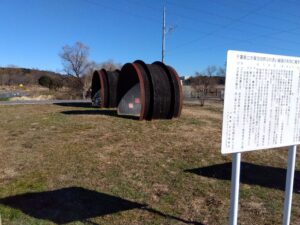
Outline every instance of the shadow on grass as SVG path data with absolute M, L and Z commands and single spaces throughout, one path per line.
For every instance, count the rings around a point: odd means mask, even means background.
M 55 105 L 67 107 L 75 107 L 90 108 L 99 108 L 97 107 L 92 106 L 92 103 L 90 102 L 63 102 L 61 103 L 52 103 Z
M 70 110 L 66 111 L 62 111 L 61 113 L 67 115 L 104 115 L 117 117 L 118 115 L 117 116 L 117 111 L 115 110 Z
M 241 175 L 240 182 L 246 184 L 253 185 L 257 185 L 268 188 L 277 189 L 284 191 L 285 189 L 286 169 L 279 168 L 275 167 L 265 166 L 253 164 L 252 163 L 242 162 L 241 165 Z M 231 180 L 231 163 L 225 163 L 223 164 L 219 164 L 206 167 L 187 170 L 184 172 L 190 172 L 202 176 L 214 178 L 224 180 Z M 300 171 L 295 171 L 294 188 L 294 193 L 300 194 Z
M 106 215 L 133 209 L 138 209 L 145 210 L 163 217 L 176 220 L 188 224 L 192 224 L 203 225 L 203 224 L 191 221 L 187 221 L 177 217 L 165 214 L 156 210 L 150 208 L 145 205 L 130 201 L 110 195 L 78 187 L 71 187 L 50 191 L 31 193 L 27 193 L 0 199 L 0 204 L 2 204 L 19 210 L 28 215 L 37 219 L 41 219 L 51 221 L 57 224 L 64 224 L 72 222 L 79 221 L 91 224 L 97 224 L 89 221 L 90 218 L 99 217 Z
M 67 115 L 103 115 L 122 118 L 128 119 L 137 120 L 140 118 L 138 117 L 132 116 L 118 115 L 116 110 L 110 110 L 101 109 L 97 110 L 73 110 L 63 111 L 60 113 Z

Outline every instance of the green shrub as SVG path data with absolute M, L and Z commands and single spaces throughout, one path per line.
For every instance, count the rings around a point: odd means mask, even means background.
M 51 80 L 50 84 L 49 89 L 54 90 L 56 90 L 63 87 L 63 82 L 59 79 L 51 79 Z
M 40 85 L 44 87 L 46 87 L 50 89 L 51 83 L 52 83 L 52 79 L 50 77 L 46 76 L 41 76 L 38 81 L 39 85 Z
M 54 79 L 47 76 L 41 76 L 38 81 L 38 82 L 41 86 L 49 88 L 51 90 L 56 90 L 60 88 L 62 88 L 63 84 L 63 82 L 59 79 Z

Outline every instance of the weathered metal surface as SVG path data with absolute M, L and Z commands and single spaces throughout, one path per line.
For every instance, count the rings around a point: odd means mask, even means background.
M 172 79 L 174 87 L 174 99 L 174 113 L 173 115 L 176 119 L 176 117 L 180 117 L 182 109 L 183 103 L 183 94 L 182 85 L 180 81 L 179 76 L 174 68 L 170 66 L 167 66 L 170 72 L 170 74 L 172 77 Z
M 134 63 L 141 65 L 147 73 L 148 78 L 151 82 L 150 103 L 151 101 L 150 110 L 147 119 L 164 119 L 168 118 L 169 110 L 170 112 L 171 96 L 171 91 L 167 75 L 166 73 L 160 66 L 152 64 L 145 64 L 142 60 L 138 60 Z
M 141 100 L 140 95 L 141 97 L 140 89 L 140 85 L 141 84 L 137 83 L 127 91 L 125 95 L 122 98 L 119 104 L 118 110 L 118 114 L 120 115 L 127 116 L 131 116 L 140 117 L 141 113 Z
M 181 113 L 183 101 L 183 95 L 182 86 L 178 75 L 175 69 L 160 62 L 154 62 L 153 64 L 159 65 L 160 66 L 165 70 L 168 75 L 169 81 L 171 86 L 172 98 L 172 107 L 170 113 L 170 118 L 175 117 L 179 117 Z
M 119 70 L 113 71 L 106 71 L 105 69 L 101 69 L 94 72 L 92 80 L 92 90 L 91 95 L 92 99 L 94 98 L 96 94 L 100 91 L 100 106 L 103 108 L 115 108 L 117 105 L 117 90 L 119 78 L 120 71 Z
M 124 114 L 121 112 L 127 112 L 127 115 L 138 116 L 140 120 L 145 119 L 149 111 L 150 96 L 150 88 L 149 81 L 145 72 L 142 67 L 136 64 L 132 63 L 127 63 L 122 67 L 118 85 L 118 90 L 117 92 L 118 96 L 117 100 L 118 104 L 118 114 Z M 136 94 L 135 98 L 139 99 L 139 102 L 135 103 L 129 101 L 127 105 L 121 104 L 123 97 L 127 98 L 129 96 L 132 89 L 136 85 L 138 85 L 139 90 Z M 140 104 L 139 108 L 139 112 L 135 111 L 132 113 L 131 107 L 130 103 L 134 105 L 136 104 Z M 124 98 L 123 102 L 127 102 L 128 100 Z
M 113 108 L 117 107 L 117 88 L 119 79 L 120 71 L 118 70 L 114 70 L 116 71 L 106 71 L 106 78 L 108 86 L 108 91 L 107 102 L 108 100 L 106 108 Z
M 94 71 L 92 79 L 91 92 L 91 97 L 93 104 L 93 105 L 97 106 L 103 106 L 101 105 L 104 99 L 103 86 L 104 86 L 103 81 L 102 75 L 103 77 L 103 75 L 101 71 L 99 70 L 95 70 L 97 71 Z M 101 104 L 99 105 L 97 104 L 98 101 Z
M 151 64 L 145 64 L 142 60 L 138 60 L 133 63 L 128 63 L 123 66 L 121 72 L 118 85 L 118 115 L 126 115 L 137 116 L 140 120 L 145 119 L 151 120 L 152 119 L 169 119 L 180 116 L 182 105 L 182 90 L 178 75 L 174 69 L 162 63 L 158 62 Z

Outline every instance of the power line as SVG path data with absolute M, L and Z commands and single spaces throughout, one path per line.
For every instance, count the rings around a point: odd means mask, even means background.
M 298 28 L 294 29 L 286 30 L 279 29 L 275 29 L 271 28 L 271 29 L 277 31 L 273 33 L 275 34 L 282 33 L 294 32 L 292 31 L 298 30 Z M 206 14 L 211 15 L 212 15 L 228 19 L 233 20 L 233 18 L 232 17 L 224 16 L 214 13 L 204 11 L 206 10 L 201 10 L 201 12 L 206 12 Z M 227 39 L 234 39 L 240 42 L 242 41 L 240 40 L 242 39 L 233 38 L 229 38 L 223 35 L 221 35 L 217 33 L 216 33 L 213 35 Z M 198 11 L 198 8 L 189 8 L 185 6 L 177 4 L 174 4 L 169 2 L 169 4 L 180 6 L 180 8 L 190 9 L 191 10 Z M 232 28 L 229 30 L 233 30 L 245 33 L 245 30 L 236 28 L 232 29 Z M 188 27 L 189 30 L 193 30 L 203 32 L 198 29 Z M 270 37 L 270 39 L 279 40 L 284 40 L 274 37 Z M 201 38 L 203 37 L 209 36 L 209 33 L 205 33 Z M 242 40 L 244 42 L 250 42 L 247 40 Z M 192 42 L 190 42 L 183 45 L 182 46 L 182 47 L 190 43 Z M 255 25 L 257 24 L 249 23 L 248 24 Z M 256 34 L 256 32 L 251 32 L 250 33 L 255 34 Z M 299 44 L 299 42 L 295 42 L 293 43 Z M 249 31 L 246 32 L 248 33 L 250 32 Z M 263 35 L 261 36 L 265 36 L 267 35 Z M 244 23 L 246 24 L 248 23 Z M 256 36 L 255 38 L 257 38 Z M 291 42 L 290 40 L 289 42 Z M 170 52 L 169 50 L 168 52 Z
M 215 32 L 216 31 L 206 33 L 201 38 L 201 39 L 205 37 L 209 36 L 212 34 L 219 37 L 232 40 L 232 39 L 236 42 L 244 42 L 249 44 L 250 43 L 255 39 L 265 37 L 270 37 L 270 39 L 278 40 L 287 42 L 287 40 L 282 39 L 274 37 L 273 36 L 273 35 L 283 33 L 291 33 L 299 29 L 297 26 L 297 28 L 289 29 L 290 30 L 284 29 L 284 30 L 266 26 L 262 26 L 265 28 L 267 27 L 268 29 L 273 30 L 276 32 L 258 35 L 248 39 L 229 38 L 223 35 L 221 35 Z M 274 2 L 274 0 L 271 0 L 249 11 L 244 15 L 243 16 L 238 18 L 234 18 L 226 16 L 221 15 L 216 13 L 208 12 L 204 10 L 200 10 L 201 12 L 205 12 L 206 14 L 211 15 L 217 16 L 223 18 L 229 19 L 232 23 L 240 22 L 245 18 L 253 14 L 257 14 L 257 12 L 261 10 L 266 8 L 266 6 L 267 6 Z M 198 11 L 200 9 L 196 8 L 192 8 L 184 6 L 184 5 L 172 3 L 173 2 L 168 1 L 168 5 L 175 5 L 179 6 L 181 8 L 186 8 L 186 9 Z M 176 13 L 172 12 L 167 13 L 173 15 L 195 21 L 195 18 L 191 17 L 184 16 L 181 14 Z M 257 26 L 261 26 L 259 25 L 254 23 L 244 22 L 243 20 L 243 23 L 252 25 Z M 211 23 L 211 24 L 224 28 L 224 25 L 217 24 L 215 23 Z M 237 31 L 244 32 L 244 30 L 236 28 L 231 29 L 231 30 L 235 30 Z M 143 5 L 143 7 L 154 9 L 158 9 L 151 6 L 147 6 Z M 292 42 L 296 44 L 300 44 L 299 42 L 289 40 L 290 44 Z M 193 28 L 189 28 L 190 30 L 194 30 L 202 32 L 202 31 Z M 132 2 L 138 3 L 136 0 L 128 0 Z M 250 33 L 255 34 L 255 31 Z M 232 25 L 233 24 L 229 24 L 228 27 Z
M 287 51 L 295 53 L 296 52 L 295 49 L 293 49 L 281 47 L 277 45 L 272 45 L 268 43 L 265 43 L 261 44 L 256 42 L 254 43 L 253 41 L 259 38 L 262 38 L 271 36 L 280 33 L 279 32 L 275 32 L 271 33 L 258 35 L 254 37 L 247 39 L 241 39 L 233 38 L 233 41 L 229 43 L 235 44 L 238 43 L 243 43 L 257 46 L 259 45 L 263 45 L 265 48 L 266 46 L 274 49 Z M 217 47 L 224 46 L 224 44 L 214 44 L 214 47 L 207 47 L 198 49 L 198 51 L 205 50 L 211 50 Z M 290 43 L 293 42 L 298 45 L 300 44 L 300 42 L 290 41 L 288 41 L 284 39 L 276 38 L 271 38 L 273 39 L 282 41 Z M 173 51 L 167 51 L 168 53 Z M 295 28 L 293 29 L 297 29 L 299 28 Z M 194 49 L 193 52 L 195 52 Z
M 189 16 L 173 12 L 170 12 L 169 10 L 168 15 L 172 15 L 182 18 L 192 21 L 195 21 L 196 19 L 196 18 Z M 204 20 L 202 19 L 201 21 L 197 21 L 204 24 L 208 24 L 216 26 L 222 26 L 222 24 L 212 22 L 209 20 Z M 160 10 L 162 9 L 155 8 L 155 7 L 143 4 L 144 5 L 139 5 L 141 6 L 148 9 Z M 139 4 L 141 2 L 134 0 L 126 0 L 126 2 L 130 2 L 135 4 Z M 168 6 L 170 4 L 169 0 L 168 2 Z
M 219 31 L 219 30 L 231 27 L 233 24 L 238 22 L 248 17 L 257 11 L 261 10 L 271 4 L 275 0 L 270 0 L 248 12 L 242 16 L 238 18 L 237 18 L 230 23 L 223 25 L 220 29 L 216 29 L 208 33 L 207 34 L 190 41 L 180 45 L 176 47 L 175 48 L 175 49 L 178 48 L 191 44 L 197 42 L 202 39 L 204 38 L 212 35 Z M 280 31 L 281 33 L 281 30 Z
M 190 10 L 202 12 L 208 15 L 215 16 L 219 18 L 223 18 L 229 20 L 231 21 L 229 22 L 236 22 L 236 18 L 225 16 L 222 14 L 218 14 L 214 12 L 208 12 L 208 11 L 197 8 L 191 8 L 181 4 L 173 3 L 169 1 L 168 0 L 168 5 L 176 5 L 180 7 L 180 8 L 184 8 Z M 215 23 L 213 22 L 201 19 L 200 21 L 197 19 L 193 17 L 173 12 L 169 12 L 171 11 L 169 9 L 168 15 L 172 15 L 195 22 L 196 21 L 201 23 L 208 24 L 222 28 L 224 27 L 224 24 Z M 246 21 L 243 21 L 243 24 L 247 24 L 266 29 L 272 30 L 277 32 L 277 31 L 281 32 L 284 30 L 271 27 L 264 25 Z M 126 3 L 130 2 L 133 4 L 141 6 L 148 9 L 159 11 L 161 11 L 161 7 L 160 9 L 149 5 L 141 4 L 140 5 L 140 1 L 134 0 L 126 0 Z M 231 28 L 231 30 L 239 31 L 244 33 L 246 31 L 242 29 L 236 28 Z M 185 27 L 191 30 L 200 31 L 198 30 L 190 27 L 184 26 Z M 252 10 L 253 12 L 256 10 Z M 246 12 L 249 13 L 249 12 L 250 11 Z M 299 25 L 300 25 L 300 24 L 296 24 Z
M 198 8 L 185 7 L 187 6 L 185 5 L 179 4 L 177 3 L 169 2 L 169 4 L 180 7 L 181 8 L 197 12 L 201 12 L 207 15 L 213 16 L 219 18 L 223 18 L 229 20 L 231 21 L 229 22 L 236 22 L 236 18 L 230 17 L 231 16 L 226 16 L 222 14 L 219 14 L 214 12 L 210 12 L 206 10 Z M 266 29 L 278 31 L 281 31 L 281 29 L 279 29 L 272 27 L 256 23 L 247 21 L 243 21 L 243 24 L 246 24 L 254 26 L 259 27 Z M 285 21 L 290 22 L 288 23 L 293 23 L 300 26 L 300 23 L 297 23 L 293 21 L 287 20 L 283 18 L 276 17 L 263 14 L 264 17 L 278 20 Z M 246 12 L 249 13 L 257 15 L 262 15 L 257 12 L 252 10 L 252 12 L 250 11 Z M 196 20 L 195 18 L 187 17 L 183 17 L 181 18 L 193 19 L 194 21 Z M 218 24 L 214 24 L 216 25 L 223 26 L 223 23 L 222 25 Z M 169 13 L 175 15 L 176 15 L 176 13 Z M 234 7 L 237 9 L 239 9 L 240 8 Z M 179 17 L 180 15 L 177 14 Z M 234 28 L 235 30 L 237 29 L 235 28 Z
M 272 15 L 265 14 L 257 12 L 255 12 L 252 14 L 262 16 L 266 18 L 269 18 L 275 20 L 284 21 L 298 25 L 300 25 L 300 23 L 286 19 L 285 16 L 279 17 Z M 240 10 L 240 7 L 236 6 L 236 4 L 233 5 L 228 3 L 229 2 L 222 2 L 214 0 L 210 0 L 212 1 L 217 5 L 222 5 L 224 8 L 224 6 L 228 8 L 239 10 Z M 240 0 L 239 3 L 246 4 L 247 4 L 248 7 L 250 3 L 251 4 L 254 2 L 250 2 L 245 0 Z M 272 11 L 272 13 L 276 12 L 280 12 L 281 15 L 283 13 L 281 9 L 280 11 L 266 8 L 263 10 Z M 300 18 L 300 16 L 294 14 L 288 13 L 288 16 L 293 16 L 299 18 Z M 286 12 L 285 14 L 287 15 Z
M 207 15 L 216 16 L 230 20 L 230 23 L 226 24 L 222 24 L 210 23 L 211 24 L 220 28 L 218 28 L 206 33 L 200 37 L 190 41 L 182 44 L 176 47 L 171 51 L 166 52 L 171 52 L 177 49 L 193 43 L 210 36 L 215 34 L 215 36 L 231 40 L 234 40 L 234 42 L 243 42 L 251 45 L 254 39 L 265 37 L 270 37 L 270 39 L 288 42 L 292 42 L 296 44 L 300 43 L 295 41 L 290 41 L 274 37 L 273 35 L 281 33 L 292 33 L 300 28 L 295 28 L 287 30 L 278 29 L 271 27 L 267 27 L 268 29 L 276 31 L 274 32 L 265 34 L 261 34 L 251 38 L 247 39 L 240 39 L 233 37 L 227 37 L 216 32 L 222 29 L 226 29 L 232 27 L 236 23 L 240 22 L 249 16 L 254 14 L 258 14 L 257 11 L 267 8 L 267 6 L 274 2 L 274 0 L 270 0 L 259 6 L 245 13 L 243 16 L 236 18 L 229 17 L 203 10 L 200 11 L 205 12 Z M 125 10 L 106 5 L 101 2 L 97 2 L 90 0 L 81 0 L 94 5 L 100 5 L 106 9 L 115 11 L 120 12 L 124 14 L 139 18 L 143 18 L 150 22 L 156 22 L 160 21 L 156 18 L 142 16 Z M 167 13 L 170 14 L 193 21 L 197 20 L 195 18 L 176 13 L 171 12 Z M 178 4 L 170 3 L 169 0 L 168 4 L 180 6 L 180 8 L 184 8 L 190 10 L 199 10 L 195 8 L 194 9 Z M 155 10 L 158 10 L 158 8 L 147 5 L 141 4 L 138 6 L 141 6 Z M 235 30 L 241 32 L 246 32 L 242 29 L 236 28 L 232 28 L 229 30 Z M 254 26 L 258 25 L 254 23 L 244 22 L 243 23 L 250 24 Z M 128 0 L 126 2 L 132 2 L 139 3 L 135 0 Z M 203 32 L 197 29 L 193 28 L 188 29 Z M 290 50 L 289 48 L 284 50 Z M 253 34 L 255 32 L 250 32 Z M 266 26 L 262 27 L 266 28 Z
M 299 18 L 300 18 L 299 14 L 294 14 L 290 12 L 288 13 L 283 13 L 283 11 L 281 10 L 285 9 L 281 7 L 280 10 L 277 10 L 273 8 L 271 9 L 267 8 L 264 10 L 271 11 L 272 15 L 275 11 L 275 13 L 278 12 L 281 14 L 284 14 L 289 16 L 293 16 Z M 253 2 L 245 0 L 241 0 L 238 2 L 242 3 L 247 4 L 253 4 Z M 229 3 L 229 7 L 231 8 L 235 8 L 237 7 L 233 7 L 236 5 L 233 6 L 232 4 L 231 7 Z M 288 3 L 288 1 L 284 1 L 284 3 Z M 226 4 L 222 4 L 225 5 L 226 7 Z
M 299 1 L 296 1 L 286 0 L 287 3 L 294 4 L 298 6 L 299 6 Z
M 299 55 L 299 51 L 297 51 L 294 49 L 286 48 L 278 46 L 271 45 L 267 43 L 253 43 L 252 41 L 248 42 L 246 41 L 248 40 L 242 40 L 246 43 L 244 44 L 248 44 L 252 45 L 255 44 L 255 47 L 260 46 L 266 47 L 269 48 L 274 51 L 274 49 L 277 50 L 285 51 L 286 52 L 290 52 L 294 54 L 292 55 Z M 225 47 L 223 43 L 221 44 L 214 44 L 214 46 L 210 47 L 205 47 L 197 49 L 197 52 L 202 53 L 205 51 L 206 52 L 210 52 L 216 48 Z M 181 52 L 180 54 L 181 56 L 185 54 L 195 53 L 195 49 L 194 49 L 190 51 Z M 229 44 L 234 44 L 238 43 L 235 41 L 233 41 L 228 44 L 226 44 L 226 49 L 229 49 L 227 48 Z
M 159 20 L 157 18 L 145 16 L 143 15 L 133 13 L 129 11 L 123 9 L 117 8 L 110 6 L 107 5 L 102 3 L 103 2 L 96 2 L 92 0 L 81 0 L 84 2 L 95 5 L 101 6 L 108 10 L 115 11 L 124 14 L 129 15 L 136 18 L 143 19 L 144 19 L 150 22 L 159 22 Z

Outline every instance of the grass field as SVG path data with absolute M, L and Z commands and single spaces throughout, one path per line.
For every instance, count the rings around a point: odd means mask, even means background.
M 117 117 L 115 111 L 83 107 L 51 105 L 0 106 L 0 212 L 2 219 L 2 225 L 61 224 L 133 224 L 197 224 L 202 225 L 227 224 L 229 211 L 231 158 L 220 154 L 222 104 L 210 103 L 203 107 L 195 106 L 184 106 L 182 117 L 174 120 L 139 121 Z M 242 169 L 239 224 L 250 225 L 270 225 L 281 224 L 285 181 L 285 170 L 287 159 L 287 150 L 278 151 L 270 150 L 242 154 Z M 292 216 L 292 225 L 300 224 L 300 174 L 299 169 L 300 161 L 298 156 Z

